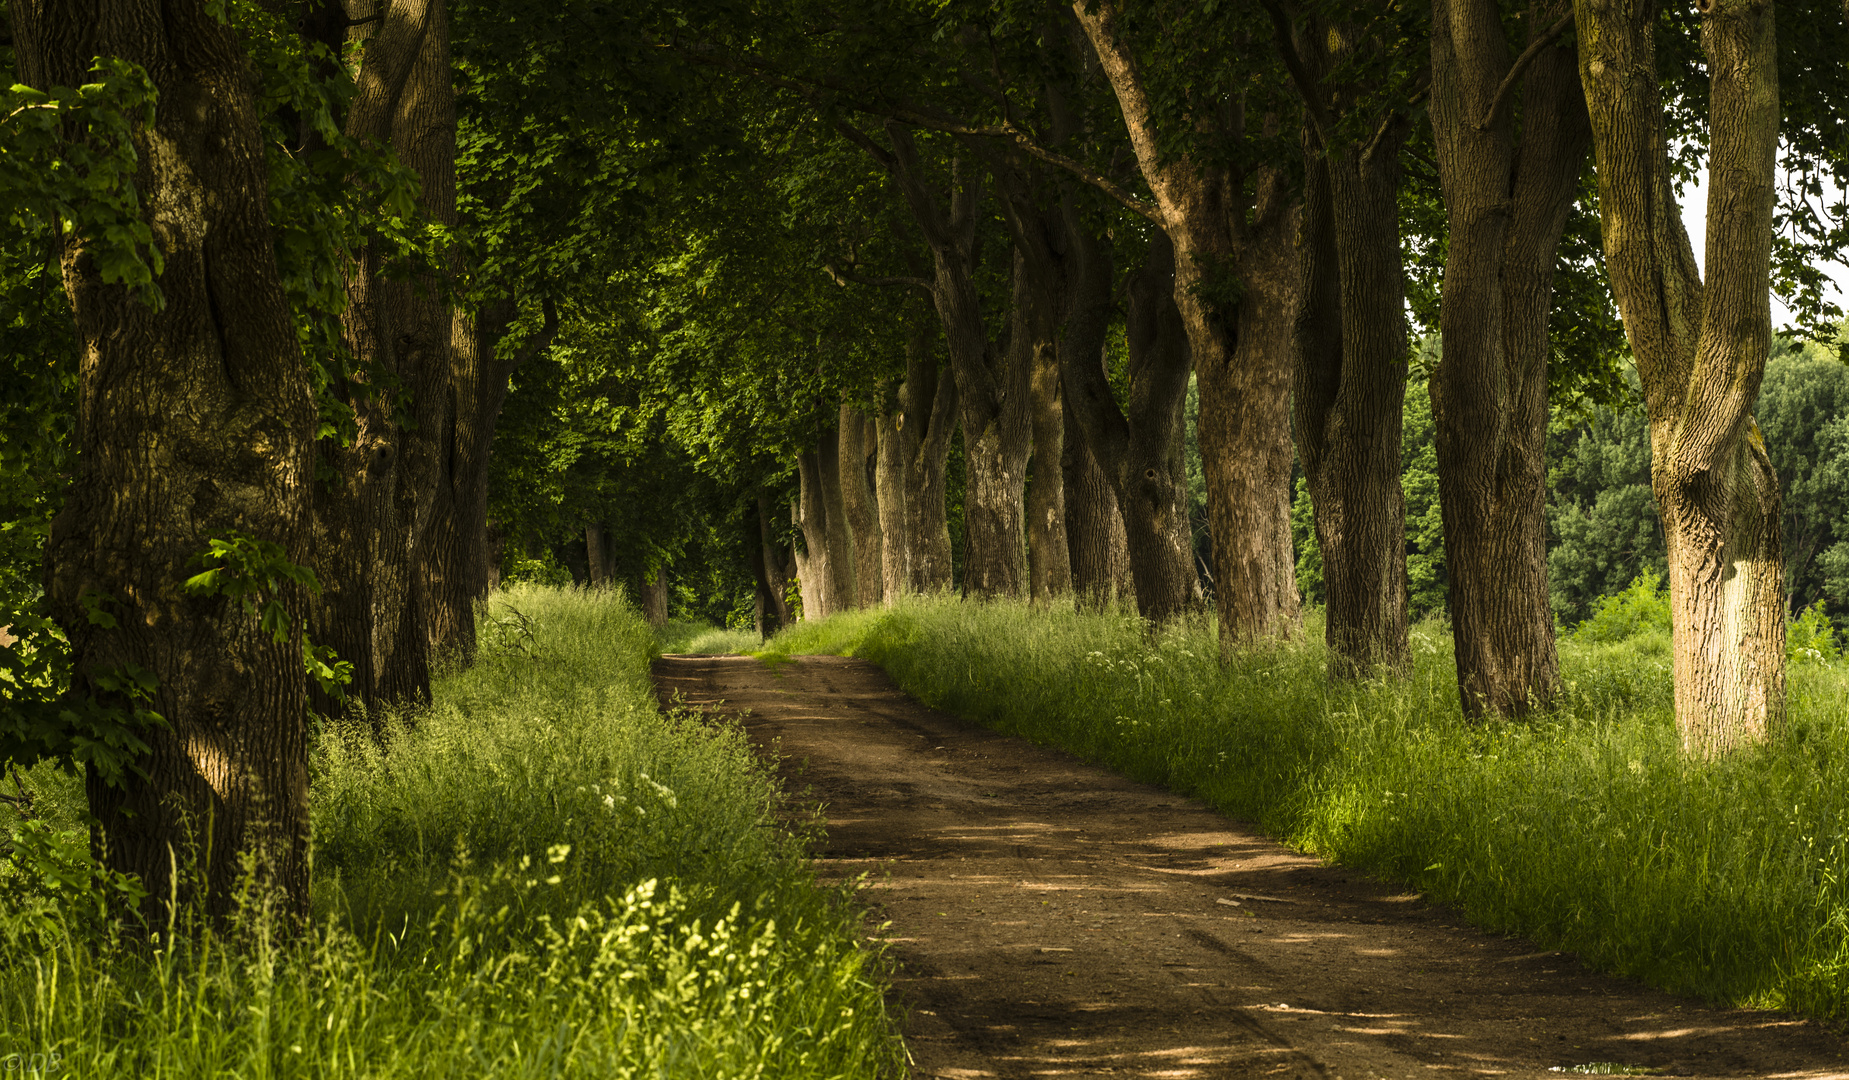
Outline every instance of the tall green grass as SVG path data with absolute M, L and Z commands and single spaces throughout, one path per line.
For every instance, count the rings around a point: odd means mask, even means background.
M 775 782 L 736 729 L 658 713 L 647 672 L 654 641 L 637 614 L 615 597 L 523 586 L 491 602 L 480 663 L 439 679 L 434 705 L 409 724 L 400 719 L 384 754 L 360 729 L 333 725 L 320 734 L 312 763 L 315 925 L 303 935 L 282 935 L 255 896 L 231 930 L 175 936 L 169 944 L 127 943 L 87 931 L 53 881 L 0 881 L 20 902 L 0 912 L 0 1059 L 48 1064 L 82 1077 L 858 1077 L 898 1074 L 903 1053 L 883 1004 L 880 959 L 863 948 L 858 913 L 842 891 L 819 889 L 806 863 L 804 838 L 777 826 Z M 71 792 L 41 773 L 33 779 L 61 814 L 75 806 Z
M 1309 852 L 1410 884 L 1486 926 L 1577 952 L 1597 966 L 1716 1001 L 1849 1017 L 1849 674 L 1841 664 L 1799 663 L 1790 670 L 1790 732 L 1779 744 L 1711 764 L 1683 759 L 1674 730 L 1668 635 L 1656 630 L 1613 643 L 1562 642 L 1565 691 L 1555 712 L 1536 720 L 1475 725 L 1461 719 L 1449 633 L 1436 623 L 1416 627 L 1411 677 L 1330 683 L 1315 617 L 1299 641 L 1252 649 L 1222 668 L 1210 623 L 1184 625 L 1151 636 L 1134 617 L 1026 609 L 1025 605 L 927 600 L 793 628 L 773 643 L 779 651 L 852 653 L 884 666 L 902 687 L 932 706 L 1069 750 L 1134 778 L 1199 797 Z

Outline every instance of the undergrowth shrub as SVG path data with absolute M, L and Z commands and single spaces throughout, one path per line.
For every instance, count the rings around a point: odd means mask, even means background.
M 254 892 L 228 927 L 139 941 L 101 931 L 66 901 L 0 908 L 0 1054 L 57 1061 L 71 1075 L 90 1077 L 860 1077 L 898 1074 L 903 1054 L 883 1004 L 881 959 L 862 947 L 859 916 L 846 891 L 818 889 L 806 861 L 805 837 L 778 827 L 774 781 L 736 729 L 658 713 L 647 673 L 653 639 L 638 615 L 615 597 L 525 585 L 496 594 L 482 620 L 503 629 L 486 635 L 478 664 L 439 679 L 433 706 L 415 716 L 382 718 L 393 734 L 381 752 L 365 724 L 325 724 L 312 758 L 313 924 L 293 934 Z M 88 849 L 52 846 L 29 864 L 80 872 Z M 56 890 L 16 873 L 0 885 L 43 898 Z M 58 822 L 37 822 L 31 835 L 57 834 Z M 33 782 L 52 792 L 56 778 L 35 774 Z
M 1668 635 L 1658 628 L 1606 642 L 1576 635 L 1561 644 L 1563 688 L 1554 711 L 1531 720 L 1472 724 L 1461 717 L 1449 633 L 1435 622 L 1414 627 L 1411 674 L 1331 683 L 1314 613 L 1299 640 L 1251 647 L 1222 667 L 1210 619 L 1150 633 L 1137 619 L 933 599 L 796 628 L 773 643 L 780 651 L 836 651 L 870 658 L 926 704 L 1075 753 L 1137 779 L 1197 797 L 1333 861 L 1408 883 L 1489 927 L 1579 953 L 1596 966 L 1718 1001 L 1789 1008 L 1821 1017 L 1849 1018 L 1849 670 L 1826 660 L 1790 669 L 1789 733 L 1776 744 L 1708 764 L 1683 758 L 1675 735 Z M 1639 588 L 1630 603 L 1640 608 L 1654 589 Z

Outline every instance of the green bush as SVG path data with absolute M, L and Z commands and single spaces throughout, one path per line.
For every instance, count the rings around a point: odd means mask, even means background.
M 1592 617 L 1579 624 L 1574 633 L 1576 639 L 1592 643 L 1608 643 L 1619 642 L 1647 632 L 1668 632 L 1671 628 L 1669 599 L 1660 578 L 1654 571 L 1646 569 L 1631 581 L 1629 586 L 1617 594 L 1602 597 L 1594 602 Z
M 653 639 L 636 612 L 611 595 L 522 586 L 499 595 L 484 616 L 525 629 L 487 640 L 479 663 L 439 681 L 433 707 L 413 718 L 391 718 L 390 752 L 380 753 L 364 725 L 329 724 L 312 756 L 314 925 L 290 937 L 254 893 L 231 928 L 138 945 L 87 932 L 60 908 L 0 909 L 0 1049 L 58 1055 L 63 1068 L 85 1077 L 855 1077 L 898 1074 L 903 1054 L 883 1004 L 881 960 L 861 946 L 860 915 L 844 891 L 818 888 L 807 864 L 805 838 L 775 827 L 778 792 L 740 730 L 658 713 L 647 674 Z
M 1789 625 L 1787 633 L 1787 656 L 1794 663 L 1827 663 L 1841 658 L 1840 647 L 1836 639 L 1836 631 L 1824 609 L 1824 602 L 1820 600 L 1804 609 Z

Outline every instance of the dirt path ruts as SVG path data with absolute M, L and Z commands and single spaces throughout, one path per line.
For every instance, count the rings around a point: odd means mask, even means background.
M 925 708 L 902 694 L 878 668 L 858 660 L 811 656 L 772 672 L 750 657 L 663 657 L 654 670 L 663 698 L 744 715 L 753 743 L 779 749 L 792 789 L 826 805 L 828 841 L 819 861 L 825 875 L 870 874 L 867 894 L 901 965 L 895 987 L 918 1077 L 1050 1077 L 1085 1076 L 1391 1078 L 1462 1076 L 1560 1077 L 1552 1069 L 1606 1061 L 1692 1077 L 1849 1077 L 1849 1048 L 1820 1026 L 1776 1014 L 1719 1010 L 1586 970 L 1572 958 L 1461 926 L 1454 914 L 1374 881 L 1291 851 L 1199 804 Z

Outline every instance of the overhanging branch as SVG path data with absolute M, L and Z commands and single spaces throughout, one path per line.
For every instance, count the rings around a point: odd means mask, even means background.
M 1541 52 L 1574 22 L 1573 10 L 1569 9 L 1566 13 L 1531 43 L 1516 60 L 1498 88 L 1487 113 L 1477 126 L 1479 131 L 1487 131 L 1500 120 L 1515 87 L 1519 82 L 1527 67 Z

